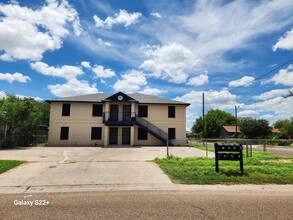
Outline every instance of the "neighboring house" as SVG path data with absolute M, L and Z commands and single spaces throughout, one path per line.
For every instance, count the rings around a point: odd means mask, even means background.
M 236 131 L 236 126 L 223 126 L 220 131 L 219 139 L 220 138 L 228 138 L 235 137 Z M 279 129 L 272 127 L 271 128 L 272 133 L 280 133 Z M 239 126 L 237 126 L 237 132 L 238 134 L 241 133 Z
M 235 136 L 236 132 L 236 126 L 223 126 L 220 131 L 219 139 L 220 138 L 230 138 L 234 136 Z M 241 132 L 239 128 L 239 126 L 237 126 L 237 133 L 240 133 Z
M 138 93 L 130 94 L 126 94 L 119 92 L 115 94 L 107 94 L 101 93 L 48 100 L 47 101 L 51 106 L 48 145 L 95 145 L 99 146 L 118 145 L 142 146 L 143 145 L 166 145 L 168 139 L 170 145 L 184 145 L 186 142 L 186 108 L 190 103 L 181 102 Z

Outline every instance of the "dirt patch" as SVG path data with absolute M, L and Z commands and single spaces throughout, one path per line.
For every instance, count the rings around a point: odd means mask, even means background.
M 272 162 L 277 163 L 292 163 L 292 160 L 288 159 L 282 159 L 278 160 L 261 160 L 262 163 Z

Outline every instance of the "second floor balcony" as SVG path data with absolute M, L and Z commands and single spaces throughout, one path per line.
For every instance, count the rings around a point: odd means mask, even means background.
M 131 126 L 135 124 L 135 119 L 136 115 L 135 112 L 103 112 L 103 122 L 105 125 L 112 126 Z

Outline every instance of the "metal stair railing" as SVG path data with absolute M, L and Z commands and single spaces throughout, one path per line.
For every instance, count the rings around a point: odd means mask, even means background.
M 137 124 L 141 126 L 150 131 L 150 133 L 153 133 L 158 136 L 162 139 L 162 141 L 166 142 L 168 141 L 170 145 L 173 145 L 171 140 L 168 140 L 168 134 L 159 128 L 158 127 L 147 120 L 141 117 L 138 117 L 136 114 L 136 120 Z

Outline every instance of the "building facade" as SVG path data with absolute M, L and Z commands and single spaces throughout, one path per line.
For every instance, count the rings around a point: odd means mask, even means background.
M 48 145 L 55 146 L 133 146 L 164 145 L 168 144 L 173 145 L 184 145 L 186 138 L 186 107 L 190 104 L 137 93 L 131 94 L 126 94 L 119 92 L 115 94 L 106 94 L 102 93 L 87 95 L 47 100 L 51 106 Z

